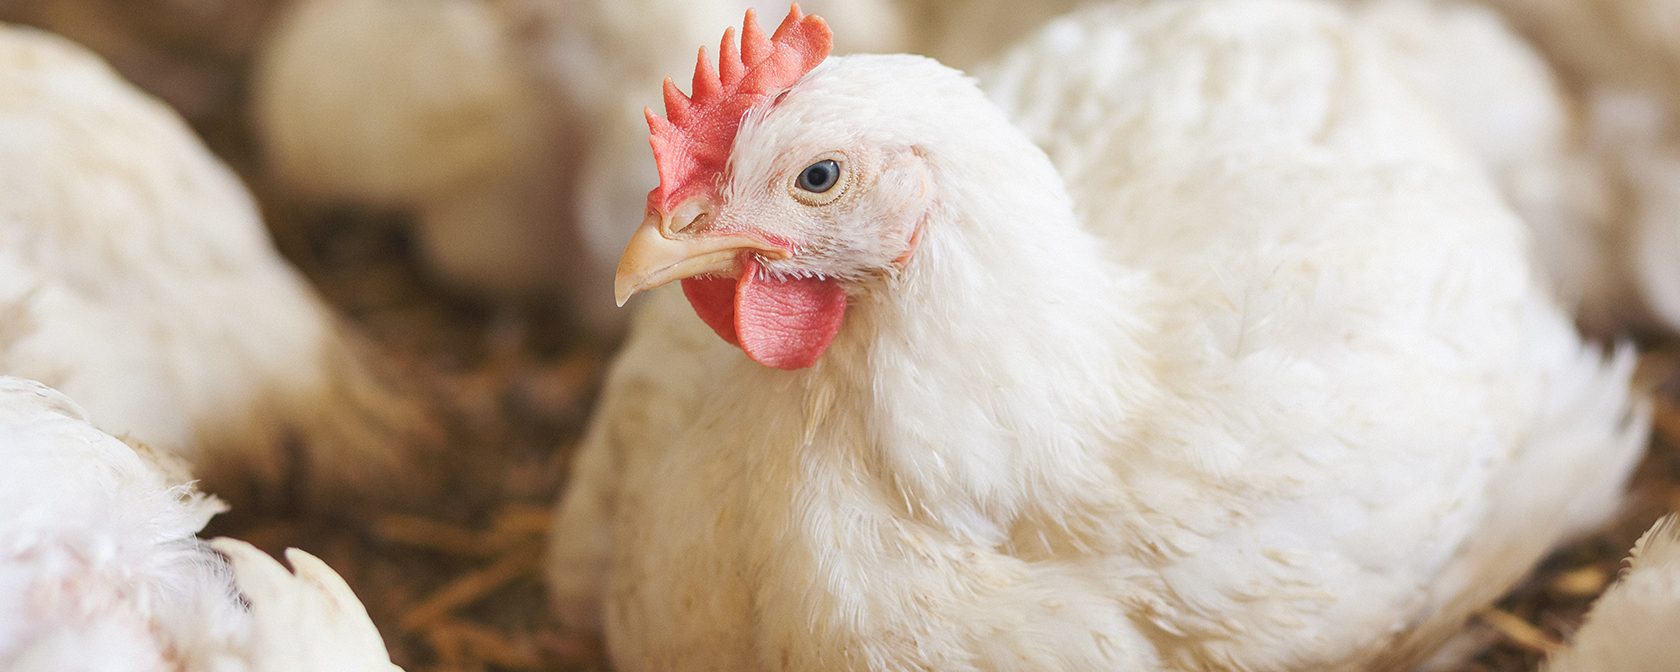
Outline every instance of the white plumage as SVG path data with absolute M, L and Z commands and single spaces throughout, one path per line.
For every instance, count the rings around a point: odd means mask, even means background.
M 1630 350 L 1604 362 L 1580 340 L 1527 259 L 1528 235 L 1472 156 L 1345 14 L 1324 5 L 1255 0 L 1096 8 L 1053 23 L 1002 59 L 980 90 L 956 73 L 916 56 L 831 58 L 745 118 L 718 188 L 650 214 L 620 269 L 621 292 L 697 272 L 738 275 L 732 333 L 760 358 L 788 323 L 804 349 L 802 316 L 766 326 L 745 292 L 813 283 L 844 289 L 847 305 L 839 331 L 809 369 L 774 371 L 714 339 L 669 294 L 644 307 L 586 438 L 554 531 L 551 579 L 564 616 L 585 624 L 594 600 L 619 669 L 1403 669 L 1425 656 L 1560 540 L 1601 520 L 1643 444 L 1643 417 L 1629 410 Z M 836 196 L 799 196 L 803 177 L 826 156 L 847 171 Z M 661 257 L 648 249 L 717 249 L 741 239 L 745 256 Z
M 1673 669 L 1680 657 L 1680 645 L 1675 642 L 1674 635 L 1680 628 L 1680 519 L 1671 514 L 1653 525 L 1634 546 L 1625 571 L 1616 583 L 1596 600 L 1580 630 L 1575 634 L 1569 647 L 1551 655 L 1542 669 L 1546 672 L 1656 672 Z
M 296 580 L 260 551 L 231 539 L 212 543 L 235 559 L 232 568 L 194 535 L 223 505 L 197 491 L 180 472 L 143 447 L 133 448 L 93 427 L 83 409 L 58 392 L 32 381 L 0 376 L 0 498 L 0 666 L 18 672 L 75 670 L 312 672 L 336 670 L 373 672 L 392 669 L 376 630 L 342 580 L 315 559 L 294 549 L 288 556 L 300 570 Z M 241 606 L 236 590 L 243 593 L 252 611 Z
M 0 166 L 0 304 L 0 372 L 42 380 L 82 400 L 106 431 L 141 441 L 165 453 L 183 458 L 227 496 L 251 482 L 274 486 L 304 482 L 314 495 L 342 496 L 351 492 L 406 489 L 382 482 L 413 468 L 404 448 L 424 446 L 431 426 L 414 400 L 384 378 L 301 276 L 276 254 L 250 194 L 169 109 L 127 85 L 93 55 L 59 38 L 28 28 L 0 26 Z

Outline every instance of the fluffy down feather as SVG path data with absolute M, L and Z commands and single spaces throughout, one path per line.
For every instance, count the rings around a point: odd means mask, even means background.
M 234 540 L 220 539 L 212 544 L 234 558 L 233 567 L 194 536 L 223 505 L 197 491 L 179 472 L 144 447 L 133 448 L 93 427 L 82 409 L 62 394 L 33 381 L 0 376 L 0 510 L 0 668 L 19 671 L 53 671 L 314 672 L 322 670 L 393 670 L 367 614 L 335 573 L 312 557 L 294 550 L 287 555 L 300 570 L 296 580 L 254 547 Z M 236 591 L 243 592 L 251 611 L 244 609 Z
M 370 359 L 301 277 L 276 254 L 249 193 L 169 109 L 123 82 L 93 55 L 55 36 L 25 28 L 0 26 L 0 285 L 0 372 L 42 380 L 82 400 L 107 432 L 134 439 L 189 462 L 226 497 L 252 482 L 275 488 L 302 482 L 318 497 L 371 490 L 412 468 L 405 446 L 425 446 L 430 422 L 393 382 L 376 376 Z
M 1597 600 L 1582 627 L 1575 635 L 1570 647 L 1552 655 L 1543 669 L 1547 672 L 1656 672 L 1673 669 L 1680 656 L 1680 647 L 1673 635 L 1680 630 L 1680 519 L 1672 514 L 1660 520 L 1640 538 L 1632 550 L 1628 567 L 1616 584 Z
M 641 212 L 643 196 L 658 178 L 638 158 L 647 149 L 641 109 L 660 100 L 643 83 L 692 64 L 694 45 L 710 41 L 754 3 L 743 0 L 503 0 L 306 0 L 289 9 L 261 57 L 256 79 L 257 124 L 277 173 L 305 193 L 413 208 L 417 212 L 421 244 L 431 268 L 456 285 L 505 298 L 564 290 L 572 308 L 597 329 L 619 329 L 624 318 L 609 302 L 613 265 Z M 852 50 L 899 49 L 902 31 L 895 5 L 885 0 L 814 1 L 853 29 Z
M 727 346 L 689 344 L 701 331 L 669 294 L 644 307 L 589 433 L 555 531 L 551 577 L 562 599 L 599 598 L 608 645 L 619 669 L 1407 669 L 1567 535 L 1597 523 L 1612 506 L 1644 440 L 1644 418 L 1629 399 L 1630 349 L 1604 361 L 1583 343 L 1527 262 L 1528 235 L 1472 156 L 1342 12 L 1294 1 L 1242 0 L 1093 9 L 1053 23 L 1007 56 L 985 82 L 991 101 L 959 74 L 917 57 L 833 57 L 745 120 L 717 197 L 675 240 L 698 241 L 716 230 L 792 240 L 785 256 L 755 258 L 763 283 L 793 276 L 840 283 L 850 297 L 842 328 L 814 367 L 786 372 L 758 365 Z M 799 209 L 792 179 L 824 152 L 838 152 L 859 175 L 819 213 Z
M 605 379 L 600 396 L 573 461 L 568 482 L 552 522 L 546 570 L 551 603 L 563 624 L 575 630 L 599 632 L 602 592 L 610 579 L 617 500 L 625 478 L 654 471 L 668 448 L 698 418 L 712 385 L 710 374 L 740 357 L 739 350 L 718 339 L 694 314 L 676 286 L 654 290 L 636 306 L 627 337 Z

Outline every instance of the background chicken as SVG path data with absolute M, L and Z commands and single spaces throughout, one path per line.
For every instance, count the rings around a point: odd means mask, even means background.
M 1680 525 L 1680 520 L 1671 515 L 1657 522 L 1634 546 L 1626 569 L 1616 583 L 1598 600 L 1568 648 L 1555 653 L 1544 668 L 1549 672 L 1654 672 L 1671 669 L 1680 657 L 1680 646 L 1675 645 L 1672 635 L 1680 625 Z
M 1514 24 L 1525 31 L 1552 60 L 1581 97 L 1589 129 L 1588 139 L 1615 181 L 1618 211 L 1622 224 L 1617 249 L 1621 270 L 1638 289 L 1650 315 L 1668 330 L 1680 329 L 1680 224 L 1680 3 L 1673 0 L 1547 0 L 1535 2 L 1488 0 L 1510 16 Z
M 362 493 L 418 493 L 424 482 L 394 482 L 404 474 L 423 475 L 424 451 L 434 430 L 416 398 L 371 368 L 377 365 L 343 328 L 306 282 L 276 254 L 249 193 L 172 112 L 118 79 L 98 58 L 59 38 L 31 29 L 4 26 L 0 31 L 0 164 L 9 168 L 0 173 L 0 303 L 6 314 L 0 348 L 0 372 L 42 380 L 78 397 L 95 413 L 102 428 L 187 460 L 222 495 L 247 502 L 246 487 L 259 486 L 276 496 L 300 495 L 307 500 L 354 498 Z
M 357 599 L 330 568 L 296 549 L 287 554 L 300 573 L 295 578 L 261 551 L 232 539 L 211 542 L 233 558 L 232 566 L 193 535 L 224 506 L 187 483 L 181 468 L 143 447 L 133 448 L 93 427 L 83 409 L 59 393 L 36 382 L 0 376 L 0 453 L 7 468 L 0 471 L 0 587 L 0 665 L 10 670 L 142 670 L 302 672 L 329 669 L 375 672 L 392 669 L 380 638 Z
M 1482 162 L 1506 198 L 1532 231 L 1537 265 L 1550 282 L 1555 294 L 1591 332 L 1614 335 L 1639 313 L 1640 298 L 1625 270 L 1613 175 L 1590 145 L 1577 98 L 1562 84 L 1546 59 L 1511 29 L 1495 11 L 1477 4 L 1428 0 L 1367 0 L 1347 3 L 1361 32 L 1381 46 L 1403 75 L 1444 118 L 1458 137 Z
M 746 354 L 684 367 L 625 421 L 598 417 L 577 472 L 618 477 L 611 500 L 567 497 L 556 534 L 560 600 L 604 599 L 607 642 L 620 669 L 790 667 L 1403 669 L 1420 660 L 1564 537 L 1596 524 L 1611 510 L 1644 437 L 1639 419 L 1628 421 L 1628 356 L 1601 365 L 1526 266 L 1527 235 L 1470 156 L 1345 17 L 1327 7 L 1287 2 L 1213 2 L 1096 9 L 1056 22 L 1007 57 L 987 83 L 1000 112 L 954 72 L 912 57 L 822 59 L 821 24 L 788 19 L 775 47 L 747 30 L 741 58 L 770 72 L 748 72 L 725 50 L 721 85 L 696 78 L 694 100 L 666 91 L 670 122 L 651 120 L 662 183 L 620 266 L 618 298 L 677 278 L 700 320 Z M 630 430 L 647 413 L 692 414 L 696 421 L 657 438 Z M 683 399 L 693 371 L 709 386 L 704 399 Z M 653 366 L 620 361 L 609 385 Z M 567 529 L 566 521 L 604 522 L 608 529 Z M 680 343 L 661 357 L 692 357 L 696 349 Z M 624 358 L 649 351 L 636 339 Z
M 274 170 L 289 183 L 310 194 L 417 209 L 421 246 L 431 267 L 455 286 L 505 298 L 549 294 L 566 287 L 570 307 L 596 329 L 614 330 L 624 317 L 608 303 L 613 265 L 641 211 L 641 197 L 658 180 L 636 156 L 645 145 L 640 109 L 658 101 L 638 84 L 691 63 L 695 45 L 733 22 L 751 3 L 741 0 L 624 3 L 595 0 L 311 0 L 299 3 L 281 20 L 257 73 L 257 116 Z M 897 51 L 903 28 L 895 6 L 885 0 L 816 1 L 858 36 L 846 49 Z

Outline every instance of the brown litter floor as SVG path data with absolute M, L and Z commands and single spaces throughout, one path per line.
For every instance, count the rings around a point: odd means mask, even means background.
M 353 523 L 277 510 L 240 510 L 214 521 L 210 532 L 244 538 L 272 553 L 293 545 L 319 555 L 342 574 L 364 600 L 398 663 L 409 670 L 605 670 L 598 642 L 558 630 L 545 612 L 539 567 L 543 531 L 612 344 L 589 341 L 555 312 L 537 306 L 501 307 L 447 294 L 423 277 L 399 214 L 342 209 L 312 209 L 286 199 L 261 174 L 246 122 L 244 77 L 253 47 L 280 0 L 0 0 L 0 20 L 42 25 L 105 54 L 125 76 L 182 111 L 214 150 L 235 166 L 258 194 L 280 247 L 375 343 L 445 396 L 456 450 L 473 454 L 493 492 L 453 510 L 423 518 L 399 511 L 365 512 Z M 1635 502 L 1618 522 L 1590 539 L 1556 553 L 1529 581 L 1470 626 L 1489 642 L 1463 671 L 1510 672 L 1535 669 L 1545 650 L 1567 637 L 1592 599 L 1619 570 L 1625 552 L 1651 521 L 1680 503 L 1680 343 L 1657 342 L 1642 361 L 1645 379 L 1662 384 L 1652 450 L 1637 474 Z

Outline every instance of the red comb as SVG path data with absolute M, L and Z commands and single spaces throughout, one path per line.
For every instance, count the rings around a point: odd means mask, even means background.
M 664 83 L 664 100 L 668 120 L 645 109 L 661 184 L 649 194 L 648 206 L 666 212 L 686 198 L 714 187 L 726 164 L 733 140 L 744 115 L 763 99 L 792 84 L 824 60 L 832 48 L 832 32 L 820 17 L 804 15 L 795 3 L 773 36 L 767 38 L 759 27 L 754 10 L 747 10 L 738 50 L 734 43 L 733 27 L 726 30 L 721 43 L 718 68 L 714 70 L 702 46 L 692 83 L 692 95 L 685 95 L 667 78 Z

